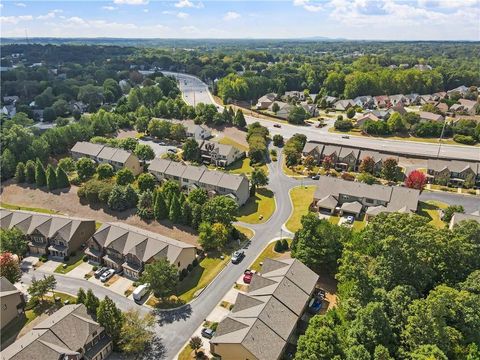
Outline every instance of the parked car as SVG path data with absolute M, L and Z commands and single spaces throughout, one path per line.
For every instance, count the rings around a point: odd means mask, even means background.
M 232 256 L 231 261 L 233 264 L 237 264 L 241 262 L 241 261 L 245 255 L 245 254 L 243 250 L 237 250 L 239 251 L 235 251 Z
M 318 175 L 315 175 L 311 176 L 311 179 L 315 180 L 319 180 L 320 179 L 320 175 L 316 174 Z
M 348 224 L 353 224 L 354 222 L 354 217 L 352 216 L 347 216 L 346 221 Z
M 346 139 L 350 139 L 350 136 L 346 135 L 343 135 L 342 138 Z
M 277 128 L 281 128 L 281 125 L 279 124 L 274 124 L 273 127 Z
M 102 282 L 105 282 L 109 280 L 115 274 L 115 270 L 113 269 L 109 269 L 103 273 L 100 278 L 101 283 Z
M 251 281 L 253 276 L 253 272 L 251 270 L 247 269 L 248 270 L 245 270 L 243 278 L 244 283 L 249 284 L 250 284 Z
M 177 152 L 177 149 L 173 148 L 170 148 L 166 151 L 174 154 L 178 153 Z
M 216 332 L 209 328 L 203 328 L 201 331 L 201 335 L 206 338 L 209 339 L 213 338 L 213 337 L 215 333 Z
M 136 303 L 140 303 L 143 297 L 149 293 L 149 284 L 142 284 L 135 289 L 132 294 L 133 294 L 133 298 Z
M 94 272 L 94 274 L 95 278 L 99 279 L 101 275 L 108 270 L 108 267 L 102 267 L 98 269 Z

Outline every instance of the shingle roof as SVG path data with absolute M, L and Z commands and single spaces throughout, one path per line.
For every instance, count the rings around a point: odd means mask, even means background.
M 164 174 L 165 172 L 172 161 L 170 160 L 162 159 L 157 157 L 153 159 L 149 166 L 149 171 L 153 171 Z
M 20 291 L 6 278 L 2 276 L 0 279 L 0 298 L 6 296 L 11 295 L 16 293 L 20 293 Z
M 85 142 L 81 141 L 83 142 L 77 142 L 73 147 L 70 152 L 75 152 L 91 156 L 97 156 L 100 152 L 103 149 L 104 145 L 91 143 L 89 142 Z
M 113 161 L 124 164 L 130 157 L 134 155 L 127 151 L 123 149 L 106 146 L 102 144 L 96 144 L 88 142 L 77 142 L 71 150 L 71 152 L 74 152 L 87 155 L 94 157 L 98 157 L 100 159 L 109 161 Z
M 221 178 L 222 180 L 223 173 L 222 173 L 218 171 L 205 171 L 199 181 L 202 183 L 209 185 L 215 186 L 219 185 Z
M 480 223 L 480 216 L 477 212 L 471 214 L 455 213 L 454 213 L 452 217 L 451 224 L 453 225 L 457 224 L 462 221 L 468 220 L 472 220 L 476 221 Z
M 454 160 L 428 159 L 427 166 L 428 170 L 433 170 L 438 172 L 447 169 L 453 172 L 461 172 L 467 170 L 469 167 L 476 175 L 479 171 L 480 163 L 464 161 Z
M 444 119 L 444 117 L 442 115 L 436 114 L 429 112 L 419 112 L 419 115 L 421 119 L 432 121 L 443 121 Z
M 219 142 L 205 141 L 204 141 L 201 146 L 201 150 L 205 151 L 209 151 L 206 149 L 207 145 L 211 145 L 215 146 L 213 151 L 217 152 L 221 155 L 224 156 L 228 156 L 231 152 L 236 150 L 239 151 L 241 150 L 231 145 L 218 143 Z
M 165 172 L 166 175 L 172 176 L 181 177 L 187 166 L 179 162 L 174 162 L 172 161 L 168 167 Z
M 202 166 L 198 167 L 199 166 L 187 166 L 182 176 L 182 178 L 197 182 L 198 182 L 203 174 L 206 170 L 206 168 Z

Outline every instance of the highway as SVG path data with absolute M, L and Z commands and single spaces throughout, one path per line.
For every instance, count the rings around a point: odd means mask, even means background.
M 275 122 L 259 118 L 245 114 L 247 123 L 258 122 L 267 127 L 272 135 L 279 134 L 287 138 L 297 133 L 301 133 L 307 136 L 308 140 L 321 141 L 348 146 L 353 146 L 381 151 L 386 151 L 401 154 L 414 156 L 434 158 L 438 157 L 466 160 L 480 161 L 480 147 L 476 147 L 459 145 L 451 145 L 419 142 L 402 140 L 398 140 L 374 138 L 350 135 L 348 139 L 342 137 L 342 134 L 334 133 L 329 133 L 317 128 L 309 126 L 300 126 L 282 123 L 280 128 L 274 127 Z M 166 72 L 162 72 L 166 75 L 173 76 L 178 80 L 180 89 L 186 102 L 194 106 L 199 103 L 214 104 L 222 111 L 222 107 L 216 104 L 206 84 L 194 76 L 180 73 Z

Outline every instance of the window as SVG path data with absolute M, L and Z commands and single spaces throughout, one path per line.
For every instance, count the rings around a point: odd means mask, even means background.
M 375 203 L 374 202 L 374 200 L 369 198 L 365 198 L 365 202 L 371 204 Z

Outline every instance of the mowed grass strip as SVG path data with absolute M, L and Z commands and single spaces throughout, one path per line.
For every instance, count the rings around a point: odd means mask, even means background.
M 246 203 L 239 209 L 239 215 L 236 219 L 239 221 L 252 224 L 264 223 L 271 217 L 275 210 L 276 206 L 273 192 L 271 190 L 264 188 L 258 188 L 254 197 L 250 197 Z
M 295 232 L 301 228 L 301 218 L 308 213 L 310 204 L 312 203 L 315 190 L 315 186 L 302 186 L 296 187 L 290 190 L 290 197 L 293 205 L 293 209 L 289 219 L 287 220 L 286 225 L 287 229 L 292 232 Z

